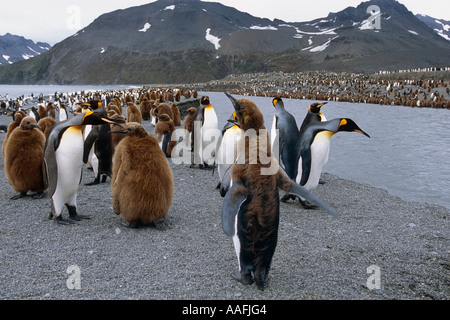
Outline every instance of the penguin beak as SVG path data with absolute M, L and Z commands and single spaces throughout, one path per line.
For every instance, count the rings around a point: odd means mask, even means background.
M 355 132 L 362 134 L 368 137 L 369 139 L 370 137 L 370 135 L 365 132 L 364 131 L 360 129 L 356 129 Z
M 318 108 L 320 108 L 326 104 L 328 103 L 326 102 L 324 102 L 320 104 L 319 103 Z
M 230 95 L 229 93 L 225 92 L 224 92 L 226 96 L 230 99 L 233 104 L 234 108 L 236 111 L 240 111 L 241 110 L 241 106 L 240 105 L 235 98 Z

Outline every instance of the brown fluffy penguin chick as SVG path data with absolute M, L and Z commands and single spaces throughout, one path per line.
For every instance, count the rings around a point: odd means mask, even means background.
M 43 175 L 44 147 L 46 138 L 44 134 L 40 129 L 33 117 L 26 117 L 22 119 L 20 126 L 13 131 L 8 139 L 5 151 L 4 164 L 4 168 L 7 179 L 9 183 L 19 194 L 11 198 L 15 200 L 26 196 L 28 191 L 35 192 L 34 198 L 42 198 L 47 187 L 44 181 Z
M 2 148 L 3 156 L 5 155 L 5 150 L 8 138 L 10 136 L 14 129 L 19 127 L 23 118 L 27 117 L 26 116 L 25 112 L 19 110 L 14 114 L 13 121 L 9 124 L 7 128 L 7 132 L 3 142 Z
M 172 201 L 173 195 L 173 176 L 168 162 L 155 137 L 148 134 L 141 124 L 137 123 L 127 123 L 122 125 L 122 132 L 127 136 L 120 142 L 115 151 L 113 161 L 112 189 L 113 205 L 114 213 L 123 215 L 124 220 L 128 222 L 130 227 L 137 227 L 142 224 L 155 224 L 167 218 Z
M 126 111 L 126 114 L 127 122 L 136 122 L 141 123 L 142 121 L 142 115 L 140 109 L 133 103 L 128 103 Z
M 175 126 L 180 126 L 181 124 L 181 118 L 180 111 L 178 107 L 175 103 L 172 103 L 171 108 L 173 116 L 173 119 L 172 117 Z
M 186 133 L 185 139 L 186 141 L 186 145 L 191 146 L 191 149 L 193 149 L 193 143 L 192 139 L 190 139 L 192 133 L 194 129 L 194 123 L 195 117 L 197 110 L 195 107 L 191 107 L 186 110 L 188 114 L 185 116 L 183 124 L 184 128 L 187 132 Z
M 173 120 L 166 114 L 154 114 L 159 119 L 154 129 L 154 133 L 156 136 L 159 145 L 167 157 L 171 157 L 172 150 L 177 145 L 175 139 L 172 139 L 172 135 L 175 130 L 175 126 Z
M 44 117 L 38 121 L 38 124 L 45 136 L 47 137 L 50 130 L 56 123 L 56 120 L 50 117 Z
M 127 136 L 122 133 L 112 133 L 111 136 L 112 142 L 112 146 L 113 154 L 119 143 L 122 139 L 126 137 Z M 107 114 L 109 118 L 117 123 L 125 123 L 126 121 L 125 117 L 123 115 L 119 115 L 116 113 L 111 115 Z M 111 132 L 119 130 L 121 130 L 121 125 L 115 124 L 110 124 L 111 130 Z
M 151 120 L 151 113 L 150 115 L 151 107 L 151 102 L 145 97 L 144 97 L 140 104 L 140 109 L 142 116 L 142 120 L 147 121 Z

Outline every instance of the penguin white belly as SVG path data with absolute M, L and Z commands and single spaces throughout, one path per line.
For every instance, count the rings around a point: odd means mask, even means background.
M 308 179 L 304 186 L 308 190 L 310 191 L 314 189 L 318 186 L 321 174 L 324 168 L 328 161 L 329 155 L 330 146 L 330 142 L 331 132 L 319 132 L 316 136 L 311 146 L 311 165 L 310 174 Z M 299 173 L 295 182 L 300 183 L 302 169 L 301 165 L 301 161 L 299 161 Z
M 77 191 L 81 179 L 83 160 L 82 161 L 83 149 L 83 138 L 79 129 L 69 128 L 63 135 L 59 146 L 55 153 L 57 164 L 58 164 L 57 183 L 55 192 L 52 197 L 55 208 L 55 212 L 57 216 L 60 214 L 62 209 L 65 204 L 75 205 Z
M 277 135 L 276 124 L 276 117 L 274 114 L 271 130 L 271 149 L 273 152 L 274 148 L 274 143 Z
M 232 239 L 237 257 L 239 269 L 239 273 L 241 271 L 240 256 L 241 247 L 240 240 L 237 233 L 238 231 L 238 217 L 239 213 L 237 213 L 235 219 L 235 233 L 232 237 Z
M 202 163 L 204 162 L 210 164 L 212 164 L 215 154 L 214 154 L 217 149 L 217 143 L 218 143 L 216 134 L 218 130 L 218 119 L 216 114 L 213 108 L 206 107 L 204 114 L 204 121 L 203 125 L 201 129 L 202 143 L 202 148 L 201 157 Z

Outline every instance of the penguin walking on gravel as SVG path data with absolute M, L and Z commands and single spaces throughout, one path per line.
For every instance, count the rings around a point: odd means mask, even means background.
M 244 163 L 234 163 L 231 168 L 231 186 L 224 198 L 222 208 L 222 226 L 225 234 L 232 237 L 239 265 L 239 272 L 232 277 L 245 285 L 255 283 L 261 291 L 265 288 L 273 256 L 277 243 L 279 220 L 279 188 L 285 191 L 302 197 L 320 206 L 332 215 L 336 215 L 335 210 L 301 186 L 293 181 L 279 168 L 278 163 L 271 153 L 269 137 L 264 125 L 264 118 L 258 107 L 251 100 L 245 99 L 237 100 L 227 93 L 226 94 L 232 102 L 236 113 L 237 122 L 243 131 L 251 130 L 252 134 L 248 135 L 248 141 L 240 146 L 245 146 L 245 150 L 238 151 L 244 154 Z M 252 153 L 257 155 L 257 161 L 250 161 Z M 263 155 L 270 158 L 269 164 L 264 160 Z
M 275 108 L 275 112 L 272 124 L 271 138 L 272 152 L 278 152 L 280 159 L 280 163 L 283 167 L 289 177 L 292 179 L 297 176 L 298 156 L 298 144 L 300 139 L 300 135 L 296 120 L 292 114 L 285 110 L 283 99 L 277 97 L 272 100 L 273 105 Z
M 194 146 L 194 163 L 190 166 L 192 167 L 199 163 L 199 168 L 207 168 L 211 165 L 214 166 L 216 153 L 218 145 L 218 141 L 211 141 L 214 140 L 210 134 L 218 131 L 218 120 L 216 112 L 211 104 L 208 96 L 203 96 L 200 100 L 201 105 L 197 110 L 194 122 L 193 138 Z
M 47 188 L 44 178 L 43 170 L 44 160 L 43 156 L 46 137 L 38 125 L 33 117 L 27 116 L 22 119 L 19 127 L 15 128 L 9 137 L 5 147 L 4 162 L 4 168 L 7 179 L 9 183 L 18 194 L 10 199 L 16 200 L 27 196 L 28 191 L 34 192 L 31 198 L 40 199 L 44 197 L 44 193 Z
M 82 176 L 83 154 L 84 143 L 82 129 L 84 125 L 95 125 L 114 122 L 104 117 L 103 112 L 98 110 L 94 111 L 88 111 L 77 115 L 66 121 L 54 125 L 50 131 L 45 144 L 44 153 L 45 176 L 48 186 L 48 192 L 51 199 L 51 212 L 49 218 L 54 218 L 56 222 L 64 224 L 73 223 L 71 220 L 78 221 L 82 219 L 89 219 L 89 217 L 78 215 L 76 202 L 78 187 L 81 181 Z M 65 205 L 69 212 L 70 220 L 66 220 L 62 218 L 62 210 Z
M 243 132 L 238 123 L 236 117 L 235 111 L 227 122 L 222 130 L 222 138 L 217 153 L 217 158 L 216 158 L 219 181 L 217 188 L 219 188 L 222 196 L 223 197 L 229 189 L 231 180 L 231 167 L 235 162 L 239 160 L 238 148 L 243 136 Z
M 118 145 L 114 154 L 112 182 L 112 198 L 114 213 L 121 214 L 130 227 L 134 228 L 143 225 L 152 224 L 157 225 L 166 219 L 172 202 L 174 187 L 172 173 L 168 162 L 155 137 L 147 133 L 140 123 L 129 122 L 121 125 L 122 129 L 113 131 L 113 134 L 125 134 L 126 136 Z
M 312 123 L 322 122 L 327 120 L 325 116 L 321 111 L 321 107 L 325 105 L 327 102 L 322 103 L 315 103 L 311 104 L 305 117 L 300 127 L 298 136 L 296 134 L 295 151 L 291 151 L 291 159 L 294 158 L 296 162 L 291 164 L 291 169 L 286 171 L 290 177 L 299 184 L 300 178 L 296 179 L 301 173 L 301 159 L 299 142 L 302 134 L 306 127 Z M 311 146 L 312 153 L 320 155 L 315 158 L 314 165 L 323 168 L 328 161 L 330 146 L 330 141 L 326 132 L 318 132 Z M 295 197 L 287 194 L 282 197 L 281 201 L 285 202 L 291 199 L 295 200 Z M 305 208 L 309 208 L 306 203 L 301 203 Z

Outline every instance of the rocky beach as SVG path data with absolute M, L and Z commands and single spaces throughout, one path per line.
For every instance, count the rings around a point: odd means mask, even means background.
M 266 300 L 446 300 L 450 298 L 450 251 L 449 228 L 450 210 L 436 205 L 405 201 L 383 190 L 325 173 L 321 176 L 324 182 L 313 192 L 339 211 L 339 217 L 335 219 L 322 210 L 305 210 L 296 202 L 281 203 L 279 237 L 266 290 L 261 292 L 254 285 L 245 286 L 232 279 L 230 275 L 239 270 L 232 240 L 225 235 L 221 226 L 221 208 L 223 199 L 216 188 L 218 181 L 217 171 L 192 168 L 187 164 L 176 164 L 168 158 L 174 181 L 174 196 L 167 220 L 161 226 L 131 229 L 124 226 L 122 218 L 113 213 L 110 181 L 92 186 L 84 185 L 94 179 L 93 172 L 85 166 L 78 194 L 78 212 L 92 218 L 72 225 L 59 225 L 48 219 L 51 203 L 49 198 L 10 200 L 16 193 L 8 183 L 1 160 L 0 183 L 2 192 L 0 196 L 0 299 L 7 300 L 184 300 L 231 300 L 235 301 Z M 12 121 L 10 116 L 0 115 L 0 124 L 6 126 Z M 143 126 L 151 133 L 153 128 L 149 121 L 143 121 Z M 2 142 L 6 133 L 1 133 L 0 137 Z

